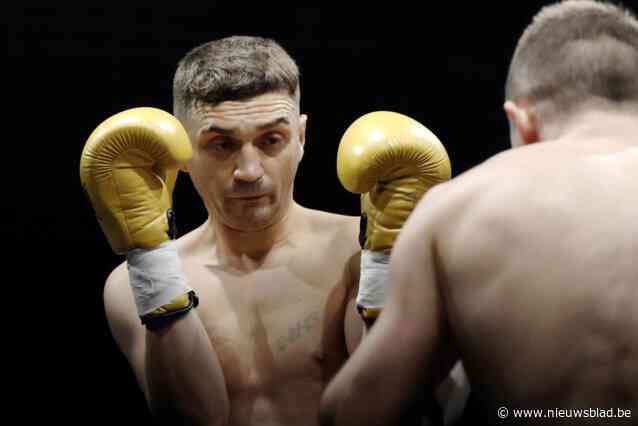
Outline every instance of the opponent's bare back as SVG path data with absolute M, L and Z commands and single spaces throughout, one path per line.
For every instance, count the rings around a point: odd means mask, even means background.
M 451 331 L 475 390 L 495 415 L 497 407 L 544 408 L 631 408 L 638 415 L 638 224 L 638 118 L 630 115 L 610 122 L 606 132 L 604 122 L 592 127 L 586 125 L 558 140 L 548 141 L 507 151 L 455 180 L 439 193 L 438 202 L 448 207 L 435 224 L 435 239 L 441 262 L 439 282 Z M 588 119 L 606 119 L 592 115 Z

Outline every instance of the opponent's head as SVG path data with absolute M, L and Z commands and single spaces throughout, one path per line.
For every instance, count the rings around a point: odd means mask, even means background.
M 544 129 L 587 108 L 598 108 L 611 109 L 638 106 L 638 21 L 630 12 L 615 5 L 588 0 L 569 0 L 545 7 L 535 16 L 520 38 L 510 65 L 505 91 L 506 99 L 505 110 L 510 121 L 512 145 L 516 146 L 545 139 Z
M 209 213 L 226 225 L 239 230 L 257 230 L 270 226 L 284 216 L 292 200 L 293 184 L 305 141 L 306 116 L 300 114 L 300 95 L 298 67 L 288 53 L 275 41 L 258 37 L 233 36 L 204 44 L 193 49 L 179 62 L 173 85 L 174 113 L 186 127 L 193 145 L 193 157 L 186 168 Z

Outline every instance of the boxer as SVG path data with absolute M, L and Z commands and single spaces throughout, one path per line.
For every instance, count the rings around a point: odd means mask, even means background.
M 105 312 L 115 341 L 129 362 L 154 418 L 161 424 L 226 425 L 317 425 L 319 399 L 326 384 L 358 344 L 364 326 L 356 309 L 360 266 L 359 219 L 305 208 L 293 200 L 293 181 L 304 152 L 307 115 L 301 114 L 298 69 L 291 57 L 272 39 L 234 36 L 197 46 L 180 61 L 174 79 L 174 114 L 153 108 L 132 108 L 108 118 L 90 134 L 81 157 L 81 180 L 112 250 L 127 257 L 110 275 L 104 287 Z M 430 186 L 449 178 L 449 161 L 441 143 L 420 123 L 394 112 L 374 113 L 376 135 L 387 133 L 395 140 L 374 139 L 378 145 L 367 154 L 347 160 L 346 171 L 382 158 L 384 167 L 369 177 L 384 181 L 373 187 L 378 201 L 365 211 L 385 215 L 390 219 L 370 220 L 363 233 L 374 232 L 376 224 L 391 225 L 394 236 L 419 198 Z M 196 229 L 175 240 L 172 193 L 178 169 L 189 175 L 208 213 L 208 220 Z M 412 168 L 388 180 L 384 169 L 397 166 L 394 159 L 406 160 L 392 149 L 404 146 L 403 153 L 418 160 L 406 163 Z M 371 142 L 357 121 L 352 128 L 360 151 L 366 151 Z M 401 214 L 385 210 L 384 204 L 402 191 L 409 194 L 400 201 Z M 359 311 L 368 312 L 383 301 L 376 286 L 372 307 L 361 301 Z M 335 173 L 333 163 L 325 173 Z

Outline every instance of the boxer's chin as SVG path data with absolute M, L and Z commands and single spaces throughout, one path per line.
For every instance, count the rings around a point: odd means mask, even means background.
M 226 204 L 225 208 L 224 217 L 226 220 L 226 225 L 234 229 L 242 231 L 257 231 L 262 230 L 277 223 L 283 215 L 281 211 L 281 205 L 275 197 L 271 196 L 267 196 L 254 200 L 232 200 Z

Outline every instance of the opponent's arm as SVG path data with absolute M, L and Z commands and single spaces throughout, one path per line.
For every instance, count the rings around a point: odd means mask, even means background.
M 215 352 L 196 312 L 197 296 L 187 282 L 173 238 L 172 192 L 179 166 L 190 158 L 191 148 L 187 134 L 177 119 L 163 111 L 151 108 L 135 108 L 110 117 L 96 128 L 85 144 L 80 163 L 80 173 L 82 184 L 94 208 L 100 225 L 114 251 L 119 254 L 126 254 L 128 271 L 116 270 L 107 281 L 104 296 L 108 320 L 119 346 L 129 359 L 154 415 L 161 424 L 192 424 L 196 425 L 227 424 L 229 407 L 224 378 Z
M 420 400 L 424 388 L 432 391 L 450 367 L 451 361 L 446 343 L 446 325 L 443 315 L 442 302 L 438 287 L 435 262 L 435 241 L 432 235 L 433 224 L 429 220 L 428 202 L 424 200 L 406 223 L 394 247 L 391 260 L 391 277 L 393 284 L 381 315 L 350 359 L 334 378 L 323 395 L 320 412 L 322 425 L 400 425 L 402 420 Z

